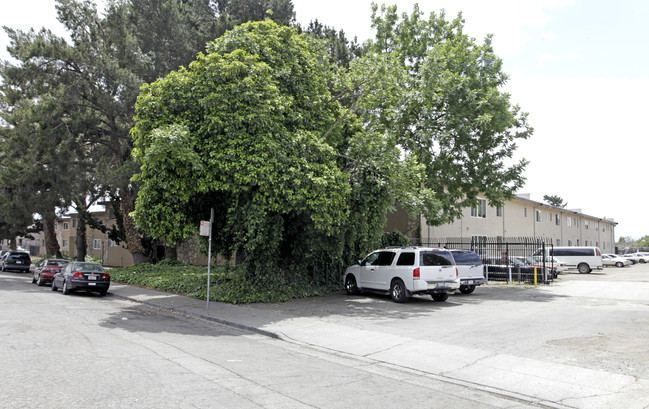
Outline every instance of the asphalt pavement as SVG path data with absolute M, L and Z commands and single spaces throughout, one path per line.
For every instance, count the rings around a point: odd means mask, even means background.
M 405 334 L 386 333 L 358 320 L 335 321 L 329 317 L 337 312 L 327 313 L 333 302 L 347 296 L 336 294 L 315 299 L 301 300 L 291 303 L 238 305 L 210 302 L 208 307 L 205 301 L 134 286 L 112 283 L 109 294 L 121 298 L 190 317 L 202 319 L 250 332 L 317 349 L 327 353 L 364 359 L 373 363 L 415 372 L 450 383 L 505 396 L 543 407 L 572 408 L 649 408 L 649 380 L 616 372 L 560 363 L 457 345 L 440 340 L 416 338 Z M 540 294 L 554 292 L 560 294 L 573 284 L 569 281 L 532 290 Z M 649 287 L 645 285 L 638 297 L 646 300 Z

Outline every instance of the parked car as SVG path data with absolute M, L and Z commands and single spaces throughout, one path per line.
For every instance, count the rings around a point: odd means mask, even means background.
M 9 271 L 11 270 L 25 272 L 29 272 L 31 264 L 31 259 L 28 253 L 21 251 L 10 251 L 5 253 L 0 262 L 0 267 L 2 271 Z
M 534 256 L 527 260 L 529 265 L 542 268 L 544 266 L 549 269 L 556 274 L 563 273 L 568 270 L 567 264 L 561 261 L 554 257 L 546 256 L 545 259 L 545 264 L 540 256 Z
M 55 274 L 52 280 L 52 291 L 57 291 L 60 287 L 65 295 L 77 290 L 81 290 L 98 292 L 102 296 L 106 295 L 110 285 L 110 276 L 101 265 L 96 263 L 73 261 L 67 264 L 62 270 Z
M 640 261 L 639 257 L 632 253 L 630 253 L 626 254 L 618 255 L 621 257 L 629 260 L 632 266 L 633 265 L 639 263 Z
M 632 253 L 632 256 L 640 263 L 645 263 L 649 262 L 649 255 L 648 253 L 644 253 L 636 252 L 637 253 Z
M 530 264 L 530 261 L 525 257 L 492 257 L 483 259 L 485 270 L 485 275 L 488 280 L 501 281 L 508 281 L 510 278 L 533 282 L 535 275 L 535 267 L 536 273 L 538 279 L 551 278 L 556 278 L 556 272 L 548 268 L 548 275 L 544 276 L 542 269 Z
M 42 286 L 47 283 L 51 282 L 55 274 L 59 272 L 64 266 L 68 264 L 68 260 L 58 259 L 44 259 L 34 267 L 32 274 L 32 283 L 36 283 L 37 285 Z
M 615 254 L 602 254 L 602 261 L 605 266 L 611 266 L 622 267 L 631 265 L 631 261 L 629 258 L 621 257 Z
M 478 285 L 487 284 L 484 275 L 484 267 L 481 259 L 474 251 L 464 250 L 454 250 L 450 250 L 454 258 L 456 266 L 458 270 L 460 281 L 459 291 L 464 294 L 469 294 L 473 292 Z
M 362 291 L 388 293 L 395 302 L 403 303 L 414 294 L 430 294 L 433 300 L 441 302 L 447 300 L 450 294 L 460 287 L 459 275 L 453 256 L 449 250 L 429 247 L 392 247 L 377 250 L 371 253 L 356 265 L 347 268 L 343 277 L 344 287 L 348 294 L 357 294 Z

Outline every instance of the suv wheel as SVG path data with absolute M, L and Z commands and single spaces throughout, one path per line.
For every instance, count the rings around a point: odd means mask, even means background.
M 405 302 L 407 298 L 405 285 L 401 279 L 394 279 L 391 284 L 390 289 L 390 294 L 392 299 L 396 302 L 401 303 Z
M 355 278 L 352 274 L 348 274 L 345 279 L 345 289 L 348 295 L 354 295 L 359 294 L 359 290 Z
M 442 302 L 446 301 L 449 297 L 449 294 L 447 293 L 434 293 L 432 294 L 431 295 L 432 299 L 437 302 Z
M 459 287 L 459 289 L 462 294 L 469 294 L 473 293 L 475 289 L 475 285 L 464 285 Z
M 579 273 L 584 274 L 592 272 L 588 264 L 584 263 L 580 263 L 577 268 L 579 272 Z

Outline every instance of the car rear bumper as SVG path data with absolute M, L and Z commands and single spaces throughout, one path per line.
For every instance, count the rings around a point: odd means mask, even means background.
M 30 265 L 19 265 L 9 264 L 5 264 L 4 269 L 7 271 L 17 271 L 26 272 L 30 271 Z
M 470 285 L 481 285 L 486 284 L 486 279 L 482 277 L 478 277 L 476 278 L 461 278 L 460 284 L 463 286 Z
M 109 290 L 110 282 L 106 282 L 98 281 L 97 282 L 87 281 L 70 280 L 68 286 L 69 290 L 81 290 L 96 291 L 100 292 Z

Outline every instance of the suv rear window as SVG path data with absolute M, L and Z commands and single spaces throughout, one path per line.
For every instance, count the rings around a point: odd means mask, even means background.
M 450 252 L 444 251 L 420 251 L 420 266 L 439 266 L 454 265 L 454 261 L 453 257 Z
M 11 254 L 7 256 L 7 260 L 17 261 L 18 260 L 25 261 L 30 260 L 30 258 L 28 254 Z
M 457 265 L 473 265 L 482 264 L 481 260 L 475 252 L 469 251 L 451 251 Z

